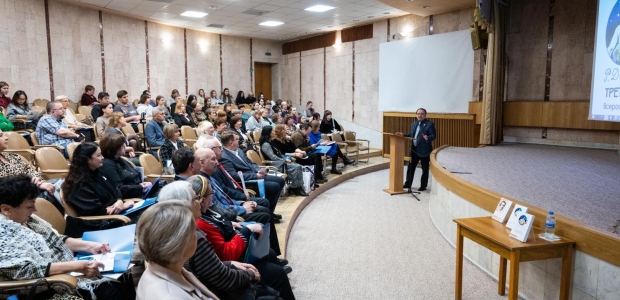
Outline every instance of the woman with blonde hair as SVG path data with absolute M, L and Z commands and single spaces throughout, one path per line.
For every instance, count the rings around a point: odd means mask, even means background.
M 184 143 L 180 138 L 180 134 L 179 127 L 175 124 L 168 124 L 164 126 L 163 132 L 165 140 L 159 151 L 160 161 L 164 163 L 169 160 L 171 160 L 173 155 L 176 150 L 186 147 Z
M 196 149 L 204 148 L 204 145 L 207 140 L 211 138 L 214 138 L 215 127 L 214 127 L 213 123 L 212 123 L 208 121 L 205 121 L 201 122 L 197 129 L 197 134 L 200 136 L 195 144 Z
M 122 112 L 114 112 L 108 120 L 108 124 L 103 134 L 115 134 L 122 135 L 126 140 L 126 146 L 125 150 L 129 157 L 135 157 L 135 153 L 134 150 L 138 148 L 139 142 L 139 136 L 136 134 L 125 135 L 125 133 L 121 129 L 127 125 L 127 123 Z
M 185 299 L 189 300 L 198 299 L 203 300 L 219 298 L 206 287 L 191 273 L 184 269 L 184 265 L 195 253 L 197 247 L 196 224 L 192 211 L 188 206 L 176 203 L 176 200 L 155 204 L 143 213 L 138 223 L 136 233 L 140 250 L 149 263 L 139 282 L 137 289 L 137 299 Z
M 180 127 L 181 126 L 187 126 L 196 127 L 196 126 L 189 115 L 188 115 L 186 110 L 186 106 L 183 102 L 179 102 L 175 110 L 174 118 L 174 122 Z

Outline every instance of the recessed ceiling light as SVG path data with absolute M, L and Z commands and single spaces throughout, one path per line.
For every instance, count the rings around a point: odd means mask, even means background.
M 322 29 L 315 29 L 316 31 L 320 31 Z
M 264 26 L 268 26 L 272 27 L 277 26 L 284 24 L 283 22 L 275 21 L 266 21 L 261 23 L 258 25 Z
M 326 26 L 329 28 L 330 28 L 334 27 L 331 25 Z
M 391 14 L 389 13 L 391 12 L 385 12 L 382 14 L 387 15 Z
M 355 22 L 359 22 L 359 20 L 357 19 L 355 19 L 351 21 Z
M 309 7 L 305 9 L 306 11 L 319 12 L 324 12 L 336 8 L 334 7 L 322 5 L 314 5 L 316 6 Z
M 217 6 L 212 5 L 208 7 L 208 9 L 213 10 L 217 9 Z
M 196 18 L 201 18 L 207 15 L 208 15 L 208 13 L 192 11 L 187 11 L 181 14 L 181 16 Z
M 340 25 L 345 25 L 347 23 L 340 23 Z
M 369 16 L 366 18 L 370 19 L 375 17 L 374 16 Z
M 413 2 L 415 0 L 404 0 L 407 2 Z

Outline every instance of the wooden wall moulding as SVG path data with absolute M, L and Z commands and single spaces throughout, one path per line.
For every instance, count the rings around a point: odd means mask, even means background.
M 350 42 L 371 38 L 373 37 L 373 24 L 369 24 L 362 26 L 349 28 L 341 31 L 341 43 Z
M 445 147 L 436 148 L 431 154 L 430 159 L 430 170 L 436 181 L 444 187 L 460 197 L 485 210 L 490 214 L 494 211 L 498 201 L 502 197 L 512 201 L 517 204 L 526 206 L 529 208 L 528 212 L 536 216 L 534 226 L 540 229 L 544 227 L 547 211 L 516 199 L 500 194 L 471 183 L 443 168 L 437 160 L 437 153 Z M 565 237 L 576 242 L 578 250 L 617 266 L 620 266 L 620 238 L 610 233 L 599 230 L 563 216 L 558 215 L 556 218 L 557 226 L 556 233 L 561 236 Z
M 336 31 L 325 34 L 303 39 L 285 43 L 282 44 L 282 51 L 283 55 L 299 52 L 322 48 L 331 46 L 335 44 L 336 40 Z
M 480 125 L 475 125 L 475 115 L 468 114 L 432 113 L 428 113 L 427 118 L 432 121 L 435 125 L 437 137 L 433 144 L 434 148 L 444 145 L 448 145 L 462 147 L 479 147 L 479 131 Z M 408 133 L 411 125 L 416 118 L 415 113 L 393 112 L 383 112 L 383 132 L 391 133 L 398 132 Z M 383 141 L 383 153 L 384 157 L 389 157 L 389 137 L 384 134 Z M 410 144 L 408 144 L 404 152 L 408 155 L 410 151 Z
M 588 120 L 589 108 L 589 102 L 585 101 L 506 101 L 503 106 L 503 118 L 504 126 L 533 127 L 559 128 L 591 130 L 620 130 L 620 123 Z

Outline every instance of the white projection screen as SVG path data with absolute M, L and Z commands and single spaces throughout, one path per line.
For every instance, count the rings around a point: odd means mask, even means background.
M 611 121 L 620 122 L 620 2 L 608 0 L 600 0 L 598 4 L 598 8 L 596 28 L 596 37 L 595 41 L 591 91 L 589 119 L 594 120 Z
M 460 31 L 389 42 L 380 44 L 379 79 L 379 111 L 415 112 L 418 108 L 423 107 L 430 113 L 468 113 L 468 103 L 472 98 L 473 88 L 474 52 L 472 48 L 469 30 Z

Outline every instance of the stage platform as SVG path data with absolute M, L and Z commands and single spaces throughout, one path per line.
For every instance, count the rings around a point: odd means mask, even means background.
M 620 218 L 620 157 L 617 151 L 540 145 L 503 143 L 499 145 L 476 148 L 444 147 L 435 150 L 430 157 L 431 170 L 429 214 L 435 225 L 448 242 L 455 246 L 456 238 L 456 226 L 453 219 L 490 216 L 502 196 L 531 209 L 527 212 L 535 215 L 533 232 L 537 234 L 543 231 L 547 210 L 553 210 L 557 216 L 556 234 L 577 242 L 572 272 L 570 299 L 620 299 L 620 235 L 614 231 Z M 558 299 L 561 263 L 557 258 L 556 259 L 520 263 L 519 288 L 520 296 L 529 299 Z M 465 238 L 465 256 L 495 279 L 499 271 L 499 255 Z

